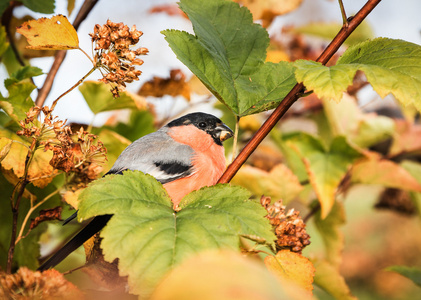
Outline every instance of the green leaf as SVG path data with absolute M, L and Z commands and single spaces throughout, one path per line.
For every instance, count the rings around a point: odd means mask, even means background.
M 394 265 L 396 266 L 391 266 L 386 268 L 385 270 L 395 272 L 410 279 L 411 280 L 417 285 L 421 287 L 421 270 L 420 268 L 403 266 Z
M 35 12 L 37 12 L 47 14 L 52 14 L 54 13 L 55 5 L 55 0 L 20 0 L 26 7 Z
M 305 166 L 301 158 L 297 152 L 286 144 L 289 139 L 299 138 L 300 133 L 291 133 L 282 135 L 275 127 L 270 134 L 272 139 L 282 152 L 285 158 L 287 165 L 297 177 L 300 182 L 307 182 L 309 179 Z
M 6 33 L 4 26 L 0 26 L 0 57 L 1 59 L 3 55 L 9 46 L 9 44 L 7 40 Z M 1 9 L 1 4 L 0 6 L 0 11 Z M 0 12 L 0 17 L 1 15 L 1 10 Z
M 291 64 L 284 62 L 276 64 L 264 62 L 269 41 L 268 34 L 260 25 L 253 23 L 252 16 L 248 9 L 230 1 L 220 0 L 214 1 L 182 0 L 179 7 L 186 13 L 192 22 L 195 35 L 175 30 L 167 30 L 162 32 L 170 46 L 177 56 L 204 84 L 220 101 L 229 107 L 234 114 L 241 116 L 259 112 L 273 108 L 282 100 L 296 83 L 293 74 L 294 69 Z
M 292 32 L 310 35 L 320 37 L 330 41 L 333 39 L 342 27 L 342 23 L 330 23 L 323 22 L 319 23 L 313 23 L 307 24 L 303 26 L 297 27 L 291 29 Z M 374 37 L 373 31 L 370 25 L 365 21 L 358 26 L 352 34 L 348 37 L 344 43 L 346 45 L 353 45 Z
M 99 135 L 99 140 L 103 143 L 107 150 L 107 159 L 106 166 L 104 166 L 104 169 L 107 170 L 111 169 L 118 157 L 122 152 L 130 143 L 130 141 L 113 131 L 106 129 L 102 129 Z
M 146 102 L 144 98 L 140 96 L 127 92 L 121 93 L 119 98 L 114 98 L 110 92 L 110 88 L 107 84 L 99 82 L 93 81 L 86 81 L 78 88 L 84 97 L 89 107 L 95 115 L 96 114 L 106 111 L 122 109 L 137 109 L 146 108 Z
M 12 73 L 10 78 L 9 78 L 4 81 L 5 85 L 6 89 L 7 88 L 14 83 L 15 83 L 37 76 L 42 75 L 43 73 L 41 69 L 37 67 L 27 66 L 25 66 L 16 71 Z
M 114 127 L 105 125 L 104 124 L 103 128 L 108 128 L 113 131 L 130 140 L 130 141 L 134 141 L 139 138 L 152 132 L 156 131 L 154 124 L 154 120 L 155 120 L 154 116 L 150 111 L 146 110 L 142 111 L 136 110 L 132 110 L 129 119 L 127 123 L 118 122 Z M 109 153 L 108 146 L 107 148 Z
M 4 12 L 8 7 L 11 0 L 2 0 L 4 1 L 0 1 L 0 16 L 2 16 Z
M 324 260 L 313 260 L 313 263 L 316 269 L 316 273 L 314 279 L 314 283 L 321 288 L 334 297 L 334 299 L 349 300 L 356 300 L 357 298 L 353 296 L 343 277 L 337 268 L 333 266 L 328 262 Z
M 18 122 L 19 120 L 23 120 L 26 116 L 25 112 L 26 112 L 35 104 L 30 97 L 31 92 L 37 87 L 30 82 L 23 81 L 24 79 L 37 75 L 41 74 L 40 69 L 35 67 L 24 67 L 12 74 L 18 78 L 14 77 L 5 80 L 5 84 L 9 94 L 8 98 L 3 97 L 0 93 L 0 108 L 4 110 L 14 121 Z
M 395 123 L 391 118 L 370 114 L 364 114 L 357 105 L 355 98 L 348 96 L 346 93 L 339 103 L 329 100 L 324 100 L 323 105 L 324 111 L 328 120 L 330 127 L 335 135 L 344 135 L 351 141 L 362 148 L 366 148 L 392 137 L 395 131 Z
M 295 62 L 297 81 L 303 82 L 307 89 L 312 90 L 321 98 L 326 99 L 333 99 L 340 102 L 343 93 L 351 83 L 357 70 L 363 71 L 375 91 L 383 98 L 390 93 L 394 95 L 396 99 L 405 105 L 413 104 L 421 112 L 421 74 L 419 67 L 421 64 L 421 46 L 404 41 L 385 38 L 378 38 L 371 41 L 367 41 L 353 46 L 346 50 L 335 66 L 330 67 L 326 67 L 319 63 L 302 60 Z
M 407 171 L 416 179 L 419 184 L 421 184 L 421 164 L 413 161 L 406 160 L 401 163 L 401 167 L 402 167 Z M 419 216 L 421 216 L 421 193 L 417 192 L 410 192 L 410 194 L 411 198 L 415 205 L 416 205 Z
M 12 228 L 12 213 L 9 198 L 12 194 L 14 186 L 8 182 L 2 173 L 0 176 L 0 194 L 4 196 L 0 202 L 0 228 L 3 228 L 0 232 L 0 266 L 4 270 L 7 262 L 7 253 L 10 243 Z M 38 259 L 40 255 L 40 249 L 39 238 L 46 228 L 47 224 L 43 223 L 38 226 L 16 245 L 13 264 L 14 271 L 22 265 L 34 270 L 39 266 Z M 42 189 L 36 188 L 28 185 L 29 192 L 26 190 L 20 204 L 18 220 L 18 232 L 20 231 L 20 227 L 30 207 L 30 196 L 36 204 L 58 188 L 54 184 L 50 184 L 46 188 Z M 62 204 L 60 197 L 55 195 L 35 210 L 31 216 L 34 219 L 42 209 L 51 208 Z M 31 222 L 27 222 L 25 232 L 29 227 Z
M 182 210 L 177 212 L 173 210 L 171 201 L 163 187 L 152 177 L 137 171 L 127 171 L 122 175 L 110 175 L 94 182 L 80 194 L 79 219 L 86 219 L 97 215 L 114 214 L 101 234 L 103 238 L 102 246 L 106 261 L 112 261 L 119 257 L 119 269 L 122 276 L 128 275 L 129 285 L 132 292 L 144 296 L 149 295 L 169 270 L 191 255 L 205 249 L 220 248 L 239 249 L 239 234 L 258 235 L 271 243 L 275 240 L 271 227 L 264 217 L 267 212 L 257 203 L 248 200 L 250 194 L 242 188 L 223 185 L 205 188 L 187 195 L 181 202 Z
M 335 193 L 338 186 L 351 165 L 351 164 L 362 155 L 348 144 L 345 137 L 341 136 L 334 138 L 328 150 L 324 147 L 321 141 L 310 135 L 303 133 L 296 135 L 287 141 L 288 145 L 296 151 L 304 162 L 311 183 L 317 195 L 321 206 L 322 218 L 325 218 L 329 213 L 335 201 Z
M 333 266 L 339 269 L 340 265 L 342 261 L 342 253 L 344 246 L 344 237 L 339 227 L 345 224 L 346 220 L 344 206 L 340 203 L 336 201 L 330 213 L 326 218 L 322 219 L 319 211 L 316 215 L 314 220 L 316 227 L 322 238 L 325 248 L 325 259 Z

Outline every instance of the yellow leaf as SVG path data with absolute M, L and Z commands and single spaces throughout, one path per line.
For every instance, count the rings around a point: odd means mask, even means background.
M 72 206 L 73 208 L 78 209 L 78 206 L 79 202 L 78 197 L 80 193 L 83 189 L 79 189 L 75 191 L 67 191 L 63 196 L 64 201 Z
M 285 51 L 281 50 L 269 50 L 267 54 L 266 61 L 270 62 L 277 63 L 281 61 L 290 61 L 290 57 L 289 56 Z
M 315 284 L 324 290 L 328 293 L 333 296 L 334 299 L 349 300 L 356 300 L 357 298 L 353 296 L 343 277 L 340 273 L 337 267 L 332 265 L 325 260 L 314 260 L 313 262 L 316 268 L 316 274 L 314 280 L 315 280 Z
M 0 140 L 0 162 L 6 157 L 10 150 L 12 144 L 12 140 L 9 139 L 4 137 L 1 137 Z
M 234 1 L 246 6 L 250 10 L 253 15 L 253 20 L 263 20 L 263 26 L 268 27 L 272 21 L 276 16 L 285 14 L 295 10 L 301 5 L 302 0 L 236 0 Z
M 79 42 L 76 30 L 64 15 L 58 15 L 51 18 L 52 19 L 44 18 L 39 18 L 41 19 L 27 21 L 17 28 L 17 32 L 25 36 L 29 44 L 31 45 L 26 48 L 40 50 L 66 50 L 79 48 Z
M 52 157 L 52 151 L 46 152 L 41 150 L 37 150 L 34 155 L 34 157 L 29 167 L 27 180 L 32 181 L 32 184 L 38 187 L 42 188 L 48 185 L 52 181 L 54 169 L 49 163 Z M 20 179 L 24 174 L 25 162 L 28 151 L 26 147 L 21 144 L 17 143 L 13 143 L 10 150 L 8 155 L 5 157 L 1 163 L 2 167 L 7 170 L 13 170 L 14 174 Z
M 13 172 L 13 170 L 9 170 L 3 169 L 2 172 L 2 174 L 6 180 L 10 183 L 15 186 L 18 184 L 20 180 L 19 179 Z M 37 201 L 37 197 L 25 188 L 23 195 L 23 198 L 31 200 L 33 202 Z
M 233 179 L 232 183 L 243 186 L 248 189 L 254 194 L 258 196 L 265 195 L 277 200 L 282 199 L 286 203 L 287 203 L 298 195 L 303 188 L 300 184 L 298 179 L 289 168 L 282 164 L 276 166 L 269 172 L 250 166 L 246 165 L 242 167 Z
M 312 284 L 315 273 L 315 269 L 312 263 L 308 259 L 297 253 L 286 250 L 281 250 L 274 256 L 267 256 L 264 261 L 267 268 L 275 275 L 282 280 L 286 279 L 293 282 L 307 291 L 311 292 L 313 288 Z
M 206 87 L 198 78 L 198 77 L 193 75 L 188 82 L 187 82 L 190 88 L 190 91 L 199 95 L 209 95 L 210 93 L 210 92 Z
M 177 267 L 167 276 L 163 280 L 152 295 L 151 299 L 156 300 L 174 300 L 178 299 L 189 300 L 227 300 L 234 299 L 249 300 L 260 299 L 264 300 L 287 299 L 294 300 L 298 299 L 303 300 L 309 299 L 308 294 L 300 287 L 292 284 L 293 288 L 292 290 L 290 282 L 279 281 L 259 263 L 255 260 L 243 256 L 236 252 L 222 251 L 205 251 L 187 260 Z
M 249 116 L 245 116 L 240 119 L 239 124 L 240 128 L 244 130 L 256 131 L 261 127 L 261 123 L 258 117 L 259 116 L 253 115 L 247 115 Z

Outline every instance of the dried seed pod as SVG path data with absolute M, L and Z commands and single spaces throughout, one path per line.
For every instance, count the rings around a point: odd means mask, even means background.
M 270 222 L 274 229 L 275 235 L 277 236 L 276 245 L 277 250 L 288 249 L 294 252 L 300 253 L 304 247 L 310 244 L 310 236 L 307 234 L 305 229 L 306 225 L 299 215 L 299 212 L 292 209 L 287 212 L 282 204 L 282 200 L 279 200 L 271 204 L 271 197 L 262 196 L 260 200 L 262 206 L 268 211 L 268 215 L 266 217 Z
M 136 45 L 143 33 L 137 30 L 135 24 L 130 28 L 121 22 L 117 24 L 109 20 L 103 25 L 96 24 L 94 28 L 94 32 L 90 34 L 93 43 L 95 43 L 95 55 L 96 65 L 103 71 L 103 78 L 99 80 L 111 85 L 111 91 L 114 97 L 119 97 L 119 92 L 124 91 L 126 84 L 140 79 L 141 72 L 135 69 L 134 66 L 143 64 L 143 61 L 136 56 L 145 55 L 148 53 L 148 49 L 143 47 L 131 51 L 131 46 Z

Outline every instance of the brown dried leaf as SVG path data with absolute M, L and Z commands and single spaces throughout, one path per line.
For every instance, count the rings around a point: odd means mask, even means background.
M 61 217 L 62 208 L 63 207 L 60 206 L 50 209 L 41 210 L 39 213 L 39 216 L 34 219 L 31 220 L 30 227 L 30 231 L 41 223 L 45 221 L 56 220 L 62 220 Z
M 26 48 L 41 50 L 66 50 L 79 48 L 79 42 L 76 30 L 64 15 L 58 15 L 51 18 L 52 19 L 45 18 L 41 18 L 37 20 L 31 20 L 23 24 L 17 28 L 17 32 L 23 35 L 27 38 L 30 45 Z
M 286 279 L 292 281 L 306 290 L 311 293 L 313 289 L 312 285 L 314 276 L 316 271 L 312 263 L 305 257 L 297 253 L 292 252 L 288 250 L 281 250 L 274 256 L 269 255 L 264 259 L 265 264 L 269 271 L 270 271 L 281 280 Z
M 180 95 L 184 97 L 185 99 L 190 100 L 190 86 L 186 82 L 185 75 L 179 69 L 175 69 L 170 71 L 170 78 L 165 78 L 155 77 L 151 80 L 145 83 L 141 88 L 138 93 L 139 95 L 144 96 L 162 97 L 165 95 L 169 95 L 174 97 Z
M 187 17 L 181 9 L 179 9 L 178 5 L 174 4 L 162 4 L 164 5 L 159 5 L 152 7 L 149 11 L 149 13 L 166 13 L 167 15 L 174 16 L 182 16 L 186 18 L 188 18 Z

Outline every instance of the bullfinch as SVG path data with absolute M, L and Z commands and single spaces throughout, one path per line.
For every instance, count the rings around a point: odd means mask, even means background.
M 121 174 L 126 170 L 138 170 L 151 175 L 161 182 L 172 200 L 175 208 L 177 207 L 182 198 L 189 193 L 202 187 L 216 184 L 225 169 L 225 157 L 222 142 L 231 137 L 234 133 L 221 120 L 210 114 L 196 112 L 184 116 L 172 121 L 157 131 L 142 137 L 131 144 L 123 151 L 107 174 Z M 55 266 L 105 226 L 113 215 L 102 215 L 95 217 L 64 246 L 37 269 L 42 271 Z M 67 221 L 76 217 L 78 213 L 74 213 Z

